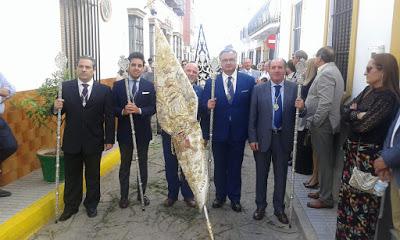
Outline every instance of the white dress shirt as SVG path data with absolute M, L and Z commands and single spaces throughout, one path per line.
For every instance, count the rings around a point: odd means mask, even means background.
M 93 86 L 94 81 L 93 80 L 92 78 L 90 81 L 86 82 L 81 81 L 78 77 L 79 96 L 81 97 L 82 96 L 82 92 L 84 88 L 82 84 L 88 84 L 87 90 L 88 88 L 87 98 L 85 99 L 89 100 Z M 82 102 L 83 106 L 87 105 L 86 104 L 86 102 Z
M 396 120 L 396 123 L 392 134 L 390 143 L 390 147 L 393 147 L 393 143 L 395 135 L 400 125 L 400 118 L 399 116 Z
M 227 74 L 223 72 L 222 74 L 223 82 L 225 93 L 227 96 L 229 93 L 229 91 L 227 83 L 228 83 L 228 79 L 229 75 L 228 75 Z M 236 92 L 237 73 L 236 69 L 232 74 L 233 75 L 230 75 L 232 77 L 231 81 L 233 86 L 234 92 Z
M 280 85 L 281 86 L 280 91 L 280 95 L 282 103 L 282 112 L 283 114 L 284 98 L 284 81 L 283 81 L 279 84 L 275 84 L 272 80 L 271 82 L 271 96 L 272 106 L 274 106 L 275 102 L 275 92 L 276 88 L 275 87 L 276 85 Z M 274 116 L 275 112 L 274 108 L 272 108 L 272 119 L 274 119 Z M 272 121 L 272 126 L 273 130 L 275 128 L 274 123 L 274 121 Z
M 0 73 L 0 88 L 4 88 L 8 90 L 9 92 L 9 93 L 8 97 L 1 97 L 0 95 L 0 114 L 4 113 L 5 109 L 5 106 L 4 101 L 8 98 L 9 98 L 13 95 L 14 95 L 16 91 L 14 86 L 10 84 L 4 76 Z

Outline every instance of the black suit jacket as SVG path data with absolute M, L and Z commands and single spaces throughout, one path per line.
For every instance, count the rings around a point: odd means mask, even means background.
M 63 151 L 66 153 L 75 154 L 81 152 L 88 154 L 98 153 L 104 151 L 104 143 L 113 144 L 115 136 L 115 125 L 112 106 L 112 94 L 109 87 L 96 82 L 94 82 L 89 99 L 85 107 L 83 107 L 79 94 L 78 81 L 76 80 L 62 82 L 62 97 L 64 101 L 62 112 L 65 116 L 65 126 L 63 140 Z
M 134 114 L 134 119 L 136 140 L 138 144 L 149 142 L 152 138 L 151 121 L 151 117 L 156 111 L 156 102 L 155 89 L 153 83 L 148 81 L 141 77 L 139 83 L 139 88 L 136 94 L 134 101 L 137 107 L 141 108 L 142 114 Z M 130 124 L 129 115 L 123 116 L 122 111 L 127 103 L 126 89 L 125 84 L 125 79 L 123 79 L 114 83 L 113 91 L 114 109 L 115 116 L 118 118 L 117 139 L 119 143 L 132 144 L 132 136 Z

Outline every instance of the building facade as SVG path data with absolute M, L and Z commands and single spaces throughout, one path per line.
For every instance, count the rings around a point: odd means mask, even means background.
M 269 13 L 279 9 L 279 20 L 275 22 L 265 23 L 263 28 L 272 29 L 260 37 L 265 39 L 276 29 L 276 44 L 273 56 L 290 59 L 293 52 L 300 49 L 306 51 L 310 57 L 314 56 L 318 49 L 323 46 L 332 46 L 336 53 L 336 62 L 346 82 L 346 97 L 355 97 L 366 85 L 364 71 L 372 52 L 389 52 L 393 54 L 400 60 L 400 16 L 395 13 L 400 13 L 400 0 L 377 1 L 371 0 L 293 0 L 285 0 L 277 1 L 271 0 L 266 3 Z M 248 37 L 241 33 L 242 41 L 246 46 L 242 51 L 242 57 L 253 57 L 253 63 L 257 64 L 257 49 L 261 49 L 264 53 L 269 51 L 257 37 L 260 30 L 254 33 L 248 31 Z M 256 21 L 257 13 L 245 28 L 249 28 Z M 263 58 L 267 54 L 261 54 Z
M 3 36 L 0 45 L 2 56 L 0 60 L 0 70 L 17 86 L 17 91 L 35 89 L 56 69 L 54 59 L 58 52 L 64 51 L 69 59 L 69 68 L 74 69 L 78 55 L 89 55 L 96 58 L 98 70 L 96 74 L 96 80 L 114 78 L 118 70 L 117 63 L 120 55 L 126 56 L 133 51 L 139 51 L 144 53 L 146 60 L 155 55 L 154 42 L 154 25 L 156 21 L 162 29 L 176 55 L 179 60 L 184 59 L 185 49 L 190 49 L 190 42 L 184 42 L 183 19 L 185 12 L 185 2 L 193 3 L 193 0 L 155 0 L 152 7 L 146 7 L 148 0 L 57 0 L 30 1 L 26 0 L 21 2 L 7 1 L 0 3 L 0 27 Z M 35 63 L 26 65 L 22 62 L 32 58 Z M 20 71 L 23 64 L 24 71 Z M 157 13 L 153 17 L 152 13 Z

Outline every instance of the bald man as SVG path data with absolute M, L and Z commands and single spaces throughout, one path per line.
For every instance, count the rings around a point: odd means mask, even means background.
M 253 77 L 256 80 L 258 80 L 261 74 L 260 71 L 252 69 L 252 60 L 249 58 L 247 58 L 243 61 L 242 66 L 243 64 L 243 68 L 241 72 L 248 74 L 248 75 Z
M 193 193 L 190 188 L 182 172 L 181 171 L 182 176 L 179 178 L 179 173 L 178 169 L 179 167 L 177 157 L 172 153 L 171 144 L 171 136 L 163 130 L 161 134 L 162 137 L 163 151 L 165 163 L 165 167 L 166 177 L 168 185 L 168 196 L 164 203 L 164 207 L 169 207 L 173 206 L 178 199 L 179 190 L 180 190 L 186 204 L 190 207 L 195 207 L 196 205 Z M 189 80 L 193 86 L 193 88 L 199 100 L 201 98 L 203 90 L 200 86 L 196 85 L 198 79 L 198 75 L 199 71 L 197 64 L 193 63 L 189 63 L 184 66 L 184 70 Z M 203 116 L 206 114 L 202 114 L 199 107 L 198 112 L 198 119 L 203 126 L 205 122 Z M 204 129 L 204 126 L 201 127 Z M 198 105 L 200 106 L 200 102 Z

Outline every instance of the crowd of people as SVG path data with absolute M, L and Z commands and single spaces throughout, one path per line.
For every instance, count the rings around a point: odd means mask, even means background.
M 198 119 L 202 128 L 204 140 L 209 140 L 208 124 L 210 109 L 214 110 L 212 147 L 213 153 L 215 197 L 211 207 L 220 209 L 229 198 L 232 211 L 241 212 L 241 171 L 246 141 L 253 152 L 255 163 L 255 210 L 252 217 L 256 220 L 264 219 L 267 205 L 267 182 L 271 161 L 273 166 L 274 182 L 272 199 L 274 214 L 282 224 L 288 224 L 289 220 L 285 212 L 285 195 L 288 167 L 295 160 L 296 172 L 311 176 L 304 186 L 318 191 L 308 193 L 308 208 L 334 208 L 333 184 L 336 155 L 336 136 L 341 131 L 349 128 L 343 148 L 345 155 L 338 203 L 336 239 L 372 239 L 377 225 L 381 196 L 357 188 L 350 184 L 354 168 L 390 183 L 394 230 L 400 230 L 400 137 L 399 132 L 400 114 L 398 110 L 400 99 L 398 63 L 392 54 L 386 53 L 372 55 L 365 72 L 367 86 L 357 97 L 347 103 L 343 103 L 344 81 L 335 61 L 335 53 L 331 47 L 321 47 L 312 59 L 302 50 L 296 51 L 288 62 L 280 58 L 269 60 L 259 64 L 262 69 L 253 69 L 251 59 L 244 59 L 240 69 L 237 65 L 237 52 L 230 46 L 219 52 L 220 72 L 216 77 L 214 86 L 209 79 L 203 88 L 197 85 L 199 70 L 196 63 L 182 61 L 182 66 L 199 100 Z M 65 117 L 65 127 L 63 139 L 63 150 L 65 158 L 65 185 L 64 196 L 65 208 L 59 220 L 64 222 L 77 212 L 82 199 L 82 176 L 84 168 L 87 192 L 83 203 L 89 217 L 96 217 L 100 195 L 100 160 L 102 151 L 111 149 L 114 143 L 115 128 L 114 119 L 118 118 L 117 139 L 121 155 L 121 163 L 119 171 L 120 195 L 119 208 L 129 207 L 129 181 L 132 156 L 136 150 L 139 166 L 137 199 L 148 206 L 151 200 L 146 194 L 149 144 L 152 138 L 151 117 L 156 113 L 156 98 L 152 58 L 146 67 L 143 53 L 134 52 L 129 55 L 128 79 L 116 81 L 112 89 L 93 80 L 93 75 L 96 68 L 94 59 L 84 56 L 80 57 L 77 68 L 77 79 L 63 82 L 62 99 L 55 100 L 53 111 L 61 110 Z M 169 134 L 162 129 L 161 133 L 168 191 L 164 206 L 171 207 L 178 199 L 179 190 L 189 208 L 197 206 L 193 194 L 180 169 Z M 0 76 L 0 162 L 16 151 L 17 145 L 15 139 L 1 115 L 4 111 L 4 101 L 16 92 L 2 75 Z M 298 129 L 297 158 L 292 160 L 294 130 Z M 296 110 L 300 112 L 299 125 L 295 128 Z M 0 189 L 0 197 L 11 194 Z M 298 98 L 298 84 L 301 84 L 301 94 Z M 133 116 L 133 126 L 130 121 L 129 116 Z M 299 70 L 302 63 L 305 69 Z

